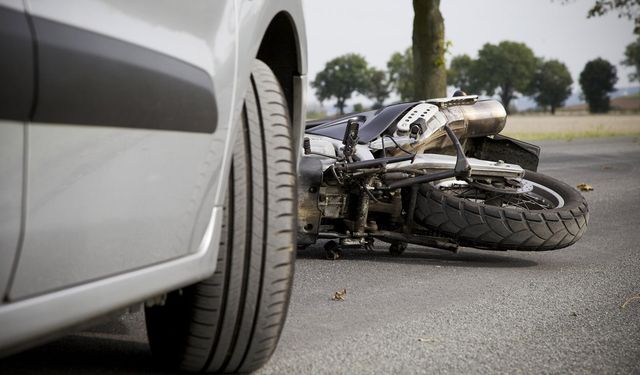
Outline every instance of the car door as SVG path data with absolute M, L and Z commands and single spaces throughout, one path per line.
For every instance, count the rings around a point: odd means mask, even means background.
M 37 42 L 38 82 L 37 102 L 28 130 L 28 188 L 24 238 L 10 298 L 18 299 L 118 274 L 183 256 L 195 250 L 194 242 L 201 238 L 205 226 L 199 224 L 203 212 L 210 212 L 218 196 L 226 136 L 230 124 L 235 71 L 235 21 L 233 1 L 212 2 L 201 0 L 186 3 L 171 1 L 140 2 L 119 0 L 51 1 L 26 1 Z
M 32 106 L 33 92 L 33 43 L 22 1 L 18 0 L 0 0 L 0 61 L 0 290 L 4 298 L 14 264 L 15 256 L 20 242 L 24 158 L 24 125 L 28 118 Z

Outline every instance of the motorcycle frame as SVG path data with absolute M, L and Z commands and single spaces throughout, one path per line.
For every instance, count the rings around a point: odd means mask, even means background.
M 358 144 L 358 120 L 348 120 L 342 142 L 317 136 L 305 139 L 304 154 L 300 164 L 298 191 L 299 207 L 298 246 L 306 246 L 314 243 L 319 239 L 330 239 L 339 241 L 342 246 L 368 246 L 374 238 L 393 243 L 409 243 L 452 251 L 457 251 L 457 242 L 414 226 L 413 222 L 418 186 L 422 184 L 446 179 L 467 180 L 477 177 L 521 178 L 525 171 L 520 165 L 506 163 L 497 157 L 505 158 L 499 147 L 492 147 L 497 143 L 510 149 L 507 160 L 517 160 L 535 170 L 538 163 L 539 147 L 497 135 L 503 129 L 506 118 L 503 107 L 481 102 L 479 107 L 472 110 L 467 108 L 478 104 L 477 95 L 457 98 L 437 99 L 419 103 L 424 108 L 437 108 L 424 122 L 431 121 L 430 127 L 422 125 L 422 133 L 402 144 L 407 139 L 390 138 L 397 147 L 392 155 L 379 158 L 370 157 L 363 148 L 384 150 L 384 136 L 366 146 Z M 357 202 L 351 202 L 355 215 L 349 217 L 334 217 L 330 219 L 342 220 L 346 229 L 344 233 L 321 231 L 323 209 L 337 202 L 338 194 L 327 194 L 322 191 L 325 176 L 333 177 L 340 186 L 346 187 L 346 195 L 355 196 L 347 191 L 357 188 L 359 192 Z M 370 190 L 385 190 L 392 196 L 396 194 L 400 195 L 394 204 L 373 202 L 379 212 L 396 213 L 395 220 L 403 221 L 396 231 L 380 230 L 376 223 L 368 221 L 373 196 Z M 395 171 L 401 173 L 409 171 L 420 175 L 395 180 L 382 185 L 373 186 L 373 175 Z M 455 155 L 425 154 L 426 150 L 446 150 Z M 332 146 L 319 147 L 324 151 L 313 150 L 312 144 L 324 142 Z M 467 136 L 463 143 L 451 125 L 465 131 L 457 133 Z M 402 203 L 401 193 L 409 194 L 408 203 Z M 471 156 L 483 156 L 486 160 L 467 157 L 465 147 Z M 435 148 L 434 141 L 442 134 L 446 135 L 446 139 L 439 139 Z M 398 203 L 405 214 L 403 219 L 398 213 Z M 396 122 L 402 122 L 410 114 L 410 110 Z M 358 186 L 348 184 L 345 180 L 358 181 Z M 361 160 L 354 161 L 354 154 Z

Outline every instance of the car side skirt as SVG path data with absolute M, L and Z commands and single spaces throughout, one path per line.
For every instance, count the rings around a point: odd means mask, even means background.
M 209 225 L 196 253 L 173 260 L 58 291 L 0 306 L 0 326 L 2 330 L 0 337 L 0 357 L 6 356 L 42 342 L 82 323 L 141 302 L 158 295 L 197 282 L 211 275 L 216 259 L 223 211 L 222 207 L 214 207 Z

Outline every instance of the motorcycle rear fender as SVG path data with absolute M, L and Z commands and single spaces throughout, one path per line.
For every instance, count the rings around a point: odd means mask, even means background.
M 536 171 L 539 161 L 540 147 L 529 143 L 498 134 L 492 137 L 488 136 L 467 139 L 465 146 L 465 154 L 469 157 L 491 161 L 497 161 L 501 160 L 507 163 L 516 164 L 527 170 Z

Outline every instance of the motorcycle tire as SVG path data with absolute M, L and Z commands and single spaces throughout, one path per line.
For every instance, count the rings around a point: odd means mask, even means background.
M 277 79 L 266 64 L 256 60 L 252 69 L 250 85 L 246 93 L 241 118 L 238 125 L 231 169 L 229 175 L 220 246 L 215 273 L 207 279 L 178 291 L 169 294 L 164 305 L 146 308 L 147 331 L 153 356 L 170 368 L 196 372 L 248 373 L 256 370 L 268 361 L 275 349 L 286 318 L 294 273 L 296 209 L 296 183 L 290 123 L 286 100 Z
M 555 208 L 534 210 L 530 209 L 498 206 L 486 204 L 462 197 L 457 197 L 428 184 L 421 186 L 418 191 L 414 220 L 419 224 L 455 240 L 462 246 L 474 247 L 483 249 L 537 251 L 560 249 L 571 245 L 578 241 L 586 231 L 589 218 L 588 206 L 586 201 L 580 193 L 569 185 L 550 177 L 536 172 L 526 171 L 524 179 L 530 181 L 542 192 L 556 198 L 562 204 Z

